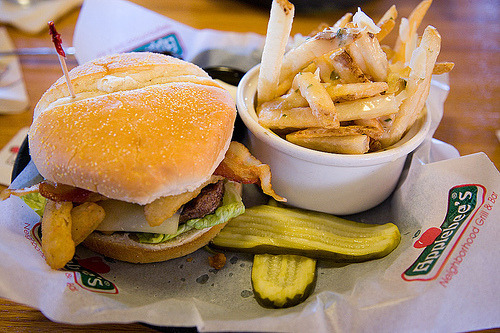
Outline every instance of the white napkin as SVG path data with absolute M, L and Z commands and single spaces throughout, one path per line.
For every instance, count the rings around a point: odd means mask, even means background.
M 7 57 L 0 57 L 0 113 L 19 113 L 24 111 L 28 108 L 29 102 L 19 61 L 18 56 L 9 56 Z M 8 51 L 14 49 L 14 46 L 5 28 L 0 26 L 0 51 Z
M 25 6 L 16 4 L 7 0 L 0 0 L 0 22 L 12 25 L 19 29 L 32 34 L 38 33 L 45 29 L 48 21 L 55 20 L 73 8 L 80 5 L 84 0 L 42 0 L 34 1 L 33 5 Z
M 81 64 L 108 54 L 133 51 L 169 52 L 201 67 L 228 66 L 247 71 L 260 61 L 260 56 L 265 36 L 251 32 L 244 33 L 209 29 L 196 29 L 130 2 L 119 0 L 85 0 L 80 12 L 73 37 L 73 45 L 76 50 L 76 60 Z

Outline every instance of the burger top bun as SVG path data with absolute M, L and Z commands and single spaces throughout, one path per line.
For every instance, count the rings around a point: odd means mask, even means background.
M 232 97 L 200 68 L 195 65 L 172 57 L 150 53 L 129 53 L 103 57 L 77 67 L 69 73 L 77 98 L 71 98 L 64 77 L 54 83 L 41 98 L 34 111 L 34 120 L 29 132 L 30 155 L 41 175 L 49 180 L 82 188 L 99 193 L 110 198 L 141 204 L 145 204 L 163 196 L 173 195 L 194 190 L 209 178 L 224 157 L 230 143 L 236 111 Z

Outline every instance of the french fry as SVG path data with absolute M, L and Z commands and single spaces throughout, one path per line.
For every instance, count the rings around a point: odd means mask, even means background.
M 368 78 L 365 75 L 360 68 L 354 61 L 350 55 L 343 49 L 339 51 L 332 53 L 329 57 L 336 73 L 337 73 L 343 82 L 348 83 L 369 82 Z
M 339 81 L 340 77 L 334 72 L 334 68 L 332 64 L 329 59 L 327 54 L 323 55 L 323 56 L 316 58 L 313 62 L 319 70 L 319 74 L 322 82 L 326 82 L 330 83 L 335 81 Z
M 341 136 L 322 136 L 318 137 L 303 135 L 298 132 L 287 134 L 286 139 L 291 142 L 300 146 L 312 149 L 331 153 L 352 154 L 361 154 L 366 153 L 369 149 L 369 144 L 370 140 L 368 136 L 360 134 Z
M 282 81 L 281 81 L 278 87 L 278 95 L 282 95 L 286 93 L 286 92 L 290 90 L 293 82 L 294 76 L 291 76 L 286 78 Z
M 315 62 L 311 62 L 310 64 L 303 68 L 300 72 L 304 72 L 315 73 L 318 68 Z
M 392 5 L 384 14 L 377 23 L 377 26 L 381 27 L 384 23 L 392 19 L 392 20 L 396 20 L 398 15 L 398 12 L 395 5 Z
M 303 73 L 299 72 L 295 77 L 294 81 L 299 89 L 301 94 L 308 102 L 314 115 L 319 121 L 323 128 L 338 128 L 340 125 L 335 109 L 335 105 L 325 89 L 320 82 L 315 76 L 314 74 L 307 72 Z
M 105 216 L 105 212 L 103 208 L 97 204 L 92 202 L 86 202 L 72 208 L 70 213 L 71 217 L 71 230 L 72 238 L 74 242 L 75 246 L 79 244 L 89 236 L 99 225 L 103 221 Z
M 352 20 L 353 14 L 348 12 L 349 13 L 344 14 L 332 27 L 334 28 L 332 29 L 338 29 L 346 27 L 347 23 L 348 23 Z
M 418 47 L 420 39 L 417 33 L 416 32 L 412 34 L 411 35 L 409 40 L 405 45 L 405 63 L 408 63 L 410 60 L 412 56 L 414 50 Z
M 395 95 L 396 103 L 397 107 L 399 108 L 404 100 L 407 99 L 408 95 L 408 91 L 405 89 L 399 92 L 399 93 Z
M 393 93 L 397 95 L 406 88 L 406 81 L 410 74 L 411 68 L 400 61 L 396 63 L 390 64 L 389 69 L 389 73 L 387 78 L 387 82 L 389 87 L 386 93 Z
M 398 111 L 397 98 L 393 95 L 384 95 L 361 99 L 353 101 L 340 103 L 336 104 L 336 110 L 339 121 L 350 121 L 358 119 L 370 119 L 393 114 Z M 270 108 L 261 109 L 258 118 L 259 124 L 272 130 L 291 130 L 302 129 L 312 127 L 321 127 L 321 123 L 313 114 L 311 108 L 307 107 L 298 107 L 289 109 Z
M 417 61 L 423 61 L 424 65 L 421 67 L 418 63 L 411 71 L 407 86 L 408 96 L 402 103 L 391 127 L 387 133 L 382 139 L 381 142 L 384 147 L 389 146 L 400 140 L 403 135 L 407 130 L 415 121 L 418 117 L 426 101 L 430 88 L 430 83 L 435 63 L 440 50 L 441 38 L 436 29 L 429 25 L 425 30 L 419 47 L 414 52 L 414 56 L 418 57 Z M 424 73 L 421 73 L 421 68 L 424 69 Z M 425 56 L 418 56 L 423 54 Z
M 387 79 L 388 71 L 388 63 L 386 54 L 382 50 L 378 41 L 372 33 L 363 33 L 355 42 L 347 46 L 346 48 L 348 52 L 354 60 L 360 67 L 364 73 L 369 75 L 376 81 L 384 81 Z
M 259 76 L 257 94 L 259 102 L 262 102 L 270 100 L 277 96 L 277 90 L 279 82 L 279 75 L 281 68 L 281 64 L 290 33 L 294 14 L 294 6 L 287 0 L 273 0 L 271 8 L 266 38 L 263 51 Z
M 416 33 L 419 26 L 432 2 L 432 0 L 424 0 L 418 4 L 411 13 L 406 21 L 402 21 L 403 27 L 400 26 L 400 32 L 396 41 L 395 48 L 394 46 L 395 54 L 393 60 L 395 62 L 401 61 L 405 62 L 408 57 L 407 52 L 407 43 L 410 43 L 412 38 Z M 404 26 L 403 22 L 407 22 L 407 27 Z
M 383 132 L 381 126 L 357 125 L 351 125 L 347 126 L 343 126 L 335 129 L 317 128 L 309 128 L 288 134 L 289 136 L 297 138 L 315 138 L 334 137 L 338 137 L 355 135 L 359 134 L 366 135 L 372 138 L 376 139 L 380 139 Z
M 396 73 L 401 77 L 406 79 L 409 77 L 411 69 L 409 66 L 401 62 L 397 62 L 390 65 L 390 72 Z
M 454 67 L 454 63 L 452 62 L 437 62 L 434 66 L 433 71 L 433 75 L 438 75 L 450 72 Z
M 388 59 L 394 58 L 393 57 L 395 53 L 393 49 L 390 46 L 386 45 L 381 45 L 381 49 L 385 52 Z
M 380 31 L 380 32 L 376 34 L 376 37 L 380 43 L 391 31 L 392 31 L 396 23 L 395 19 L 390 19 L 379 26 L 381 30 Z
M 404 63 L 406 59 L 405 55 L 406 49 L 406 43 L 410 41 L 411 37 L 411 32 L 410 30 L 408 18 L 402 17 L 399 26 L 398 36 L 393 49 L 393 55 L 391 58 L 392 63 L 402 62 Z
M 274 110 L 279 109 L 284 110 L 303 107 L 307 107 L 309 102 L 303 97 L 298 89 L 292 89 L 285 95 L 279 96 L 271 101 L 263 103 L 262 105 L 258 106 L 257 111 L 257 115 L 260 117 L 261 112 L 266 112 L 269 110 Z
M 389 86 L 386 82 L 366 82 L 364 83 L 336 84 L 329 84 L 325 85 L 328 93 L 331 99 L 335 102 L 342 102 L 355 100 L 374 96 L 388 90 Z
M 415 93 L 420 83 L 425 80 L 430 81 L 436 61 L 440 51 L 441 42 L 441 38 L 436 28 L 432 26 L 428 26 L 425 30 L 418 50 L 413 52 L 409 67 L 411 68 L 407 82 L 407 89 L 409 94 Z
M 346 52 L 349 54 L 352 59 L 352 60 L 360 69 L 363 73 L 364 75 L 368 76 L 368 67 L 362 54 L 362 50 L 354 43 L 351 43 L 345 47 Z
M 377 40 L 381 41 L 391 32 L 395 25 L 395 21 L 397 17 L 398 13 L 395 5 L 392 5 L 386 12 L 382 17 L 377 24 L 377 26 L 381 29 L 379 33 L 376 34 Z
M 398 106 L 396 97 L 391 94 L 367 98 L 359 99 L 352 101 L 340 103 L 336 104 L 336 110 L 340 121 L 349 121 L 359 119 L 368 119 L 380 117 L 398 112 Z
M 295 76 L 290 77 L 279 83 L 278 90 L 279 95 L 283 95 L 284 93 L 290 89 L 293 83 L 293 78 L 294 80 Z M 305 67 L 301 69 L 301 72 L 311 72 L 313 73 L 318 68 L 315 62 L 311 62 Z
M 401 75 L 396 72 L 390 72 L 387 79 L 388 88 L 386 92 L 389 93 L 399 94 L 402 90 L 404 90 L 406 86 L 406 82 L 401 76 Z
M 363 126 L 373 128 L 377 131 L 377 139 L 380 139 L 383 134 L 384 129 L 379 119 L 377 118 L 374 118 L 370 119 L 357 119 L 353 121 L 354 124 L 359 126 Z
M 310 107 L 295 107 L 297 108 L 285 109 L 262 109 L 259 114 L 258 121 L 261 126 L 274 130 L 284 130 L 288 131 L 293 130 L 302 129 L 310 127 L 321 127 L 321 123 L 317 117 L 315 117 Z
M 278 96 L 289 90 L 293 78 L 300 70 L 306 66 L 316 58 L 324 54 L 340 48 L 351 43 L 361 36 L 357 29 L 339 29 L 335 31 L 326 30 L 319 33 L 314 37 L 309 39 L 305 42 L 285 54 L 282 65 L 279 81 Z M 290 83 L 290 85 L 283 85 L 284 81 Z
M 54 269 L 61 269 L 73 258 L 75 251 L 75 244 L 72 238 L 72 229 L 71 210 L 74 205 L 70 202 L 56 202 L 51 200 L 47 200 L 41 224 L 42 230 L 42 250 L 45 256 L 46 261 L 49 266 Z

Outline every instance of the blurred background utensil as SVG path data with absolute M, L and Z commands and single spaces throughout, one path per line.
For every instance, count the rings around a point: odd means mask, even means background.
M 19 56 L 42 55 L 57 55 L 57 54 L 56 50 L 52 47 L 38 47 L 36 48 L 23 48 L 4 51 L 0 51 L 0 57 L 7 56 L 15 55 Z M 69 48 L 64 48 L 66 55 L 74 55 L 75 53 L 75 48 L 73 47 L 67 47 Z
M 7 0 L 7 2 L 15 4 L 22 6 L 29 6 L 37 3 L 42 1 L 44 0 Z

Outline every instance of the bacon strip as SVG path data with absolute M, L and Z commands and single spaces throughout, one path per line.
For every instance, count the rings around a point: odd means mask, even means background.
M 38 193 L 39 191 L 39 184 L 35 184 L 35 185 L 26 188 L 18 189 L 12 189 L 8 188 L 4 190 L 0 193 L 0 201 L 2 201 L 8 198 L 12 195 L 19 196 L 23 196 L 32 193 Z
M 95 192 L 90 191 L 72 186 L 63 184 L 50 182 L 44 179 L 39 185 L 39 191 L 42 196 L 53 201 L 59 202 L 64 201 L 77 202 L 75 203 L 92 202 L 99 201 L 105 199 L 105 197 Z
M 214 175 L 221 176 L 233 181 L 248 184 L 259 184 L 264 193 L 272 197 L 277 201 L 286 202 L 286 198 L 284 198 L 275 193 L 271 185 L 271 171 L 269 166 L 263 163 L 253 156 L 244 145 L 235 141 L 232 141 L 224 159 L 214 172 Z M 8 189 L 2 192 L 2 199 L 6 198 L 12 194 L 20 196 L 25 194 L 39 191 L 41 195 L 56 202 L 69 201 L 80 203 L 89 201 L 93 202 L 105 199 L 105 197 L 97 193 L 67 185 L 61 184 L 57 184 L 47 181 L 42 181 L 41 183 L 26 189 L 14 190 Z
M 271 172 L 270 167 L 266 164 L 264 164 L 252 155 L 244 145 L 235 141 L 232 141 L 226 154 L 224 159 L 214 172 L 215 175 L 219 175 L 234 181 L 247 184 L 259 184 L 264 193 L 272 197 L 277 201 L 286 202 L 286 199 L 275 193 L 271 185 Z

